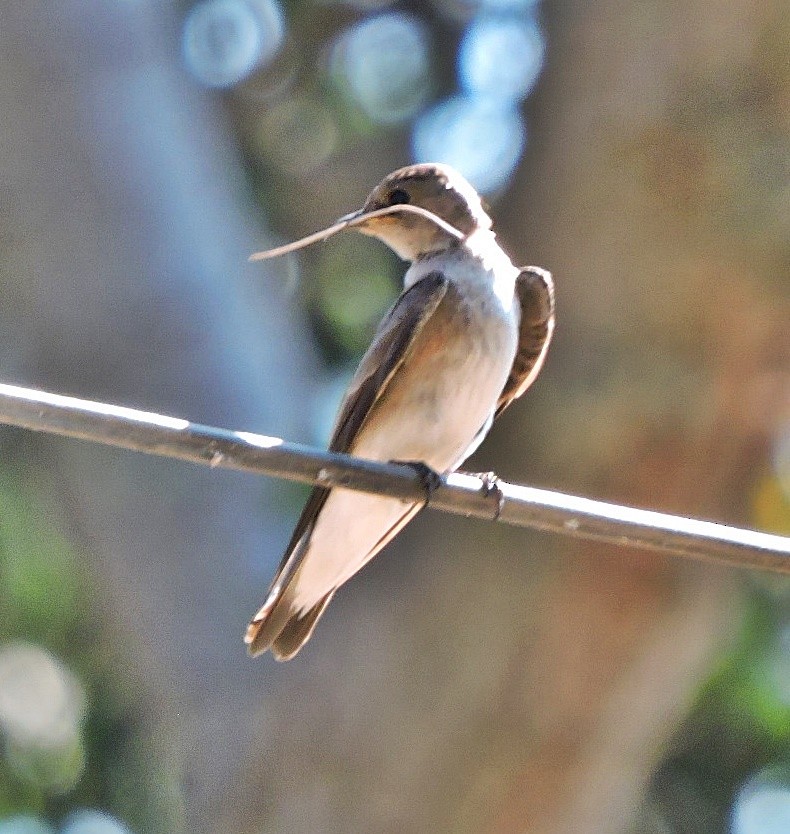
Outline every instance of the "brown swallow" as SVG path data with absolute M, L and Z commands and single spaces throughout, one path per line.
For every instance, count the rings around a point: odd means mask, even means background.
M 348 227 L 380 239 L 411 264 L 405 274 L 403 292 L 382 321 L 350 384 L 339 410 L 329 448 L 372 460 L 420 462 L 441 475 L 455 470 L 479 445 L 496 417 L 532 384 L 543 363 L 554 328 L 554 289 L 550 273 L 537 267 L 516 268 L 496 241 L 491 221 L 473 187 L 455 170 L 441 164 L 420 164 L 396 170 L 374 188 L 363 207 L 322 232 L 252 258 L 270 257 L 302 247 Z M 304 645 L 337 589 L 377 554 L 419 511 L 423 504 L 336 488 L 314 487 L 263 604 L 248 627 L 245 640 L 253 656 L 270 649 L 278 661 L 292 658 Z

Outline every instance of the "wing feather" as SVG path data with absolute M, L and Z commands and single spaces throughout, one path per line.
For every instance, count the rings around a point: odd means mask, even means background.
M 495 413 L 496 418 L 516 399 L 520 397 L 529 388 L 541 369 L 553 334 L 555 319 L 554 285 L 551 274 L 544 269 L 529 266 L 522 269 L 516 281 L 516 293 L 521 310 L 518 347 L 511 371 L 498 401 Z
M 370 347 L 361 361 L 340 408 L 329 447 L 330 451 L 349 452 L 374 407 L 403 363 L 425 323 L 435 312 L 447 292 L 449 282 L 443 274 L 433 271 L 422 278 L 403 293 L 381 323 Z M 280 654 L 284 657 L 292 656 L 308 637 L 333 592 L 329 593 L 314 609 L 298 618 L 293 615 L 284 596 L 304 557 L 315 522 L 330 493 L 330 487 L 314 487 L 297 523 L 290 541 L 270 587 L 266 601 L 249 625 L 245 639 L 252 654 L 258 654 L 270 647 L 284 630 L 289 632 L 288 637 L 283 636 Z M 402 520 L 392 528 L 397 532 L 406 522 Z M 391 531 L 386 531 L 385 538 L 395 534 Z M 407 511 L 407 520 L 414 513 Z

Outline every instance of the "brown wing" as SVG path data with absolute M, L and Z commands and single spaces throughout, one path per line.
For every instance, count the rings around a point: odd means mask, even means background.
M 348 452 L 374 406 L 405 359 L 424 324 L 433 314 L 446 294 L 449 283 L 442 273 L 435 272 L 428 274 L 403 293 L 381 323 L 370 347 L 363 357 L 341 406 L 329 447 L 331 451 Z M 314 487 L 296 525 L 291 539 L 270 588 L 267 600 L 248 628 L 246 640 L 252 653 L 257 654 L 267 649 L 288 626 L 291 615 L 286 606 L 277 606 L 284 591 L 300 564 L 304 548 L 316 519 L 330 492 L 327 487 Z M 299 634 L 290 635 L 288 642 L 296 645 L 292 652 L 281 651 L 281 658 L 292 656 L 306 639 L 332 594 L 317 605 L 314 617 L 310 612 L 295 622 Z M 306 636 L 300 633 L 307 628 Z
M 441 273 L 435 272 L 426 276 L 402 294 L 382 321 L 368 350 L 362 359 L 341 405 L 329 446 L 331 452 L 348 452 L 374 405 L 408 354 L 409 349 L 424 323 L 434 312 L 446 293 L 448 281 Z M 316 517 L 329 493 L 329 487 L 315 487 L 312 492 L 297 524 L 275 579 L 275 585 L 291 553 Z
M 527 390 L 534 380 L 542 367 L 554 329 L 555 316 L 554 286 L 551 274 L 547 271 L 538 267 L 524 267 L 516 280 L 516 294 L 520 304 L 521 312 L 518 347 L 511 371 L 498 401 L 495 413 L 495 418 Z

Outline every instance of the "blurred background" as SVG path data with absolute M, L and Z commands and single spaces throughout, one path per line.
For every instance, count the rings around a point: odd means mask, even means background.
M 457 166 L 487 198 L 501 240 L 516 261 L 551 268 L 557 285 L 558 330 L 543 373 L 525 399 L 508 411 L 469 465 L 515 481 L 790 535 L 790 19 L 781 0 L 618 1 L 436 0 L 429 2 L 283 0 L 7 0 L 0 4 L 0 380 L 323 445 L 340 395 L 378 320 L 397 294 L 405 267 L 380 244 L 350 233 L 278 262 L 249 265 L 249 253 L 308 233 L 357 206 L 384 174 L 411 161 L 441 160 Z M 0 440 L 0 834 L 452 832 L 550 834 L 773 834 L 790 831 L 790 585 L 787 580 L 425 513 L 337 597 L 307 648 L 289 665 L 247 658 L 240 638 L 268 585 L 306 492 L 292 485 L 3 428 Z

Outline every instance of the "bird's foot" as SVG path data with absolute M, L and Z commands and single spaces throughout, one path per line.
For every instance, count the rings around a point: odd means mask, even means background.
M 442 485 L 443 479 L 440 474 L 423 462 L 419 461 L 413 461 L 393 460 L 392 463 L 407 466 L 416 472 L 426 493 L 427 501 L 429 501 L 438 488 Z
M 504 493 L 499 485 L 500 479 L 494 471 L 485 472 L 463 473 L 477 478 L 481 480 L 483 485 L 482 492 L 487 497 L 492 495 L 496 496 L 497 504 L 493 521 L 499 520 L 502 511 L 504 507 L 505 499 Z

